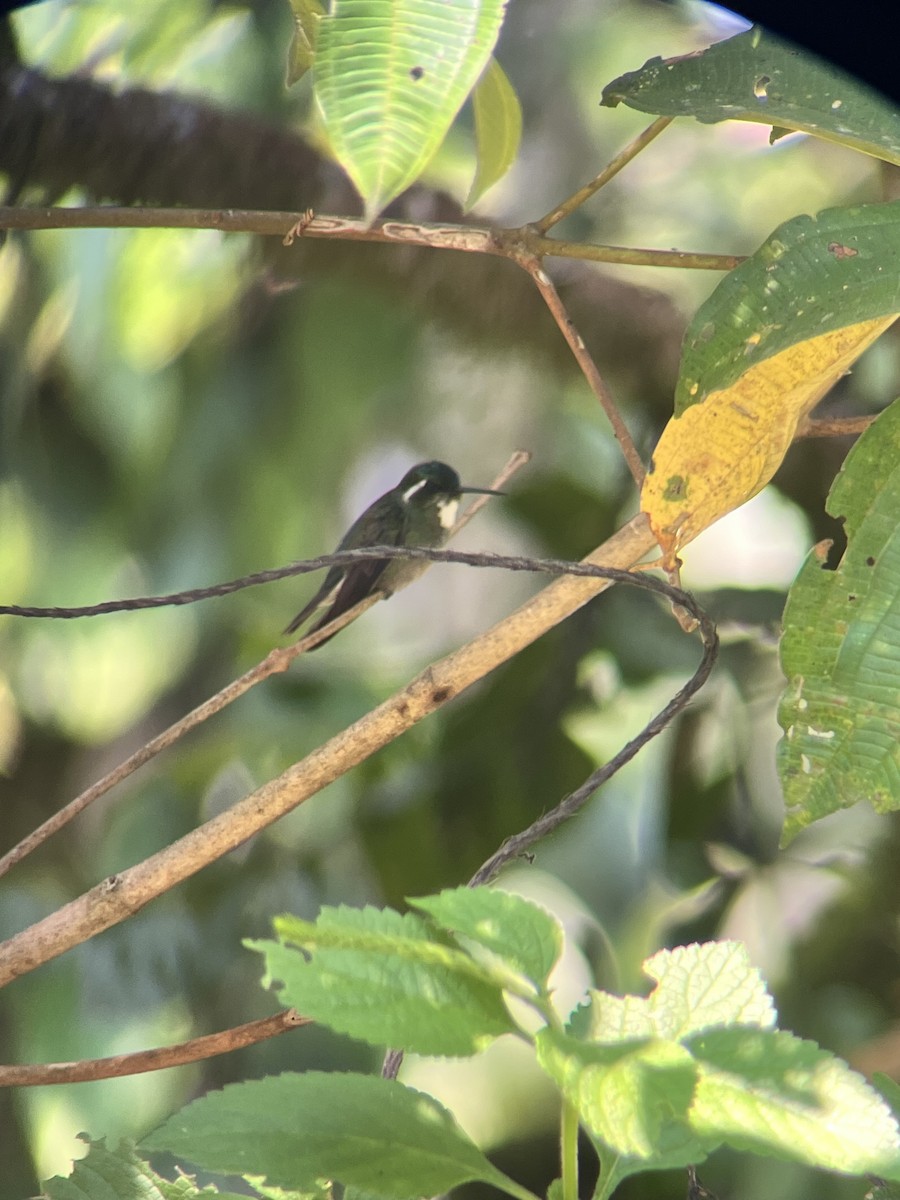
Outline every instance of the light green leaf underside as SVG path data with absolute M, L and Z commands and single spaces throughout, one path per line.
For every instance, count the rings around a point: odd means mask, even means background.
M 315 90 L 332 150 L 363 197 L 367 219 L 371 221 L 389 202 L 414 182 L 440 145 L 460 107 L 486 67 L 501 28 L 505 5 L 503 0 L 336 0 L 319 25 L 315 69 Z
M 757 1030 L 737 1027 L 709 1031 L 688 1040 L 688 1046 L 699 1068 L 699 1079 L 690 1114 L 690 1126 L 700 1137 L 721 1140 L 733 1147 L 849 1174 L 868 1172 L 893 1176 L 897 1170 L 900 1135 L 887 1104 L 865 1079 L 832 1054 L 785 1031 Z
M 309 1072 L 281 1075 L 226 1087 L 188 1105 L 142 1142 L 142 1147 L 155 1151 L 166 1150 L 210 1171 L 264 1176 L 271 1185 L 294 1188 L 314 1186 L 320 1179 L 333 1179 L 389 1200 L 407 1200 L 442 1193 L 464 1182 L 480 1179 L 524 1199 L 530 1196 L 492 1166 L 438 1102 L 395 1081 L 350 1074 Z
M 815 218 L 804 214 L 782 224 L 748 260 L 729 273 L 695 314 L 685 338 L 681 371 L 676 394 L 676 410 L 678 414 L 710 393 L 730 386 L 752 366 L 798 343 L 841 328 L 900 311 L 900 201 L 821 211 Z
M 522 111 L 517 95 L 505 72 L 492 57 L 473 92 L 477 162 L 475 177 L 466 200 L 466 210 L 472 208 L 486 191 L 502 178 L 517 157 L 522 131 Z
M 592 1040 L 609 1043 L 627 1038 L 681 1038 L 716 1025 L 732 1024 L 773 1026 L 776 1018 L 774 1007 L 759 973 L 751 964 L 745 945 L 732 940 L 659 951 L 644 963 L 644 972 L 658 983 L 649 996 L 615 996 L 600 992 L 592 993 L 590 1035 Z
M 653 58 L 637 71 L 624 74 L 604 88 L 601 103 L 612 107 L 621 102 L 642 112 L 671 116 L 691 116 L 707 124 L 733 118 L 770 125 L 785 130 L 798 130 L 848 146 L 895 164 L 900 164 L 900 112 L 886 100 L 836 68 L 761 29 L 753 29 L 715 44 L 701 53 L 668 60 Z
M 827 511 L 844 519 L 849 544 L 837 571 L 825 571 L 815 551 L 809 556 L 791 589 L 784 618 L 785 632 L 781 647 L 782 667 L 789 682 L 779 710 L 779 722 L 786 733 L 778 749 L 778 765 L 788 809 L 783 839 L 788 842 L 802 827 L 835 810 L 868 799 L 880 812 L 900 808 L 900 483 L 900 401 L 895 401 L 865 433 L 848 457 L 830 492 Z
M 864 1079 L 831 1054 L 786 1032 L 742 1026 L 711 1029 L 682 1040 L 644 1039 L 616 1045 L 592 1045 L 545 1028 L 537 1036 L 538 1059 L 574 1106 L 592 1137 L 608 1151 L 621 1156 L 614 1167 L 617 1180 L 638 1170 L 669 1168 L 689 1162 L 700 1163 L 719 1144 L 848 1174 L 870 1172 L 895 1178 L 900 1164 L 900 1136 L 887 1104 Z
M 740 943 L 722 941 L 659 952 L 644 963 L 644 970 L 658 982 L 648 998 L 593 993 L 590 1010 L 579 1010 L 565 1034 L 545 1028 L 537 1036 L 538 1059 L 574 1106 L 609 1167 L 603 1194 L 630 1174 L 700 1162 L 720 1144 L 848 1173 L 869 1171 L 895 1177 L 900 1141 L 896 1123 L 885 1100 L 843 1062 L 815 1045 L 773 1028 L 775 1013 L 763 983 Z

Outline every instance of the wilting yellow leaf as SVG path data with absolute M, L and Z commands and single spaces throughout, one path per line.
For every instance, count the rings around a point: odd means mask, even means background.
M 755 495 L 772 478 L 794 437 L 798 424 L 861 354 L 896 318 L 896 313 L 841 328 L 794 345 L 748 369 L 734 384 L 707 397 L 670 421 L 658 442 L 642 491 L 641 504 L 665 553 L 675 553 L 711 524 Z

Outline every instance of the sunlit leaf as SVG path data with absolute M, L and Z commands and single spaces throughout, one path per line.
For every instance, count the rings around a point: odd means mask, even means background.
M 333 152 L 363 197 L 367 219 L 371 221 L 390 201 L 414 182 L 441 144 L 457 112 L 485 69 L 500 31 L 505 7 L 504 0 L 335 0 L 319 26 L 315 68 L 316 94 Z
M 562 931 L 557 920 L 537 905 L 515 894 L 495 889 L 464 887 L 444 890 L 440 895 L 409 900 L 411 905 L 427 913 L 434 922 L 455 935 L 461 935 L 482 945 L 539 985 L 544 983 L 562 951 Z
M 900 1165 L 900 1132 L 886 1102 L 864 1079 L 828 1051 L 772 1027 L 775 1014 L 763 983 L 740 944 L 730 942 L 695 945 L 657 954 L 643 965 L 658 981 L 651 997 L 593 995 L 590 1010 L 580 1010 L 564 1034 L 550 1028 L 541 1030 L 536 1039 L 539 1062 L 564 1093 L 607 1161 L 612 1151 L 612 1182 L 639 1171 L 699 1163 L 720 1144 L 846 1173 L 872 1172 L 896 1179 Z
M 578 1111 L 580 1119 L 591 1132 L 616 1153 L 644 1160 L 644 1168 L 655 1165 L 657 1147 L 665 1130 L 676 1124 L 692 1143 L 686 1163 L 704 1158 L 703 1142 L 689 1137 L 688 1114 L 696 1082 L 696 1067 L 689 1053 L 674 1040 L 646 1039 L 602 1045 L 583 1042 L 547 1028 L 537 1035 L 538 1060 Z
M 661 950 L 643 963 L 644 972 L 657 983 L 649 996 L 615 996 L 600 992 L 591 995 L 589 1036 L 593 1041 L 608 1042 L 625 1038 L 656 1037 L 681 1038 L 710 1027 L 732 1023 L 769 1027 L 775 1024 L 775 1010 L 759 972 L 752 966 L 745 945 L 734 940 Z
M 837 809 L 868 799 L 879 812 L 900 808 L 900 474 L 900 401 L 896 401 L 866 432 L 849 455 L 829 494 L 828 511 L 844 520 L 849 546 L 835 571 L 824 571 L 819 550 L 811 553 L 792 588 L 785 613 L 781 657 L 789 684 L 778 714 L 785 735 L 779 746 L 778 763 L 787 806 L 785 842 L 807 824 Z
M 638 71 L 628 72 L 604 87 L 601 104 L 613 107 L 621 102 L 643 112 L 671 116 L 692 116 L 706 124 L 734 118 L 771 125 L 781 130 L 801 130 L 895 163 L 900 163 L 900 113 L 890 103 L 837 68 L 757 27 L 718 43 L 701 52 L 667 60 L 652 58 Z
M 691 1111 L 691 1126 L 700 1136 L 722 1140 L 735 1147 L 841 1172 L 896 1175 L 900 1142 L 897 1125 L 886 1103 L 864 1078 L 828 1052 L 787 1032 L 736 1027 L 708 1031 L 690 1039 L 687 1045 L 699 1066 L 699 1079 Z

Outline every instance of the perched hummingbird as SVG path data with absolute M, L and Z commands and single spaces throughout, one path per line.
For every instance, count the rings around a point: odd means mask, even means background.
M 439 548 L 445 543 L 455 522 L 462 493 L 504 494 L 491 489 L 462 486 L 457 472 L 444 462 L 430 461 L 416 465 L 408 471 L 397 485 L 370 505 L 352 525 L 337 547 L 337 552 L 380 545 Z M 328 608 L 308 632 L 314 632 L 367 597 L 376 593 L 388 597 L 417 578 L 430 564 L 425 560 L 404 560 L 399 558 L 366 560 L 330 568 L 319 590 L 283 631 L 292 634 L 316 609 Z

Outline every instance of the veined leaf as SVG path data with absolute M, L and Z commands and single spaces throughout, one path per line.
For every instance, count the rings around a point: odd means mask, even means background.
M 563 937 L 559 922 L 541 907 L 515 894 L 496 888 L 461 888 L 444 890 L 436 896 L 409 899 L 412 906 L 423 911 L 438 925 L 456 937 L 460 935 L 482 945 L 539 986 L 543 985 L 562 953 Z
M 319 26 L 315 68 L 316 94 L 333 152 L 362 195 L 368 221 L 417 178 L 441 143 L 459 109 L 488 63 L 502 24 L 505 0 L 335 0 Z
M 720 1144 L 846 1173 L 873 1173 L 894 1179 L 900 1171 L 900 1131 L 887 1103 L 848 1065 L 814 1044 L 773 1028 L 775 1010 L 742 945 L 728 942 L 689 946 L 656 954 L 643 966 L 658 982 L 650 998 L 593 993 L 590 1011 L 580 1010 L 564 1033 L 545 1027 L 535 1037 L 539 1062 L 571 1102 L 609 1167 L 604 1196 L 616 1182 L 638 1171 L 699 1163 Z
M 440 930 L 415 914 L 342 906 L 323 909 L 314 925 L 289 916 L 276 919 L 276 928 L 283 942 L 249 941 L 245 944 L 265 954 L 268 980 L 277 981 L 283 1001 L 334 1030 L 376 1045 L 435 1055 L 465 1055 L 486 1047 L 495 1037 L 517 1030 L 503 1000 L 502 987 L 465 952 L 452 945 Z M 308 959 L 294 946 L 303 947 Z
M 897 1125 L 886 1103 L 861 1075 L 830 1053 L 787 1032 L 736 1027 L 711 1030 L 690 1039 L 687 1044 L 700 1070 L 690 1116 L 691 1128 L 701 1137 L 724 1141 L 735 1147 L 848 1174 L 872 1173 L 896 1178 L 900 1145 Z
M 889 102 L 833 66 L 757 27 L 718 43 L 701 52 L 667 60 L 652 58 L 639 70 L 622 75 L 604 88 L 601 103 L 613 107 L 622 102 L 642 112 L 671 116 L 691 116 L 707 124 L 733 118 L 770 125 L 781 130 L 800 130 L 900 165 L 900 113 Z
M 409 1200 L 439 1194 L 469 1180 L 482 1180 L 523 1200 L 534 1200 L 534 1196 L 494 1168 L 436 1100 L 392 1080 L 349 1074 L 311 1072 L 281 1075 L 228 1086 L 193 1102 L 140 1143 L 151 1150 L 167 1150 L 213 1172 L 264 1176 L 271 1185 L 292 1188 L 315 1186 L 320 1179 L 333 1179 L 389 1200 Z
M 793 438 L 798 423 L 900 311 L 900 202 L 800 216 L 782 225 L 750 259 L 728 275 L 696 314 L 686 336 L 674 416 L 660 438 L 642 494 L 642 505 L 664 547 L 676 550 L 721 516 L 753 496 L 771 479 Z
M 782 666 L 789 682 L 778 716 L 785 735 L 778 747 L 778 763 L 788 811 L 783 837 L 786 842 L 807 824 L 835 810 L 868 799 L 879 812 L 900 808 L 900 459 L 900 401 L 895 401 L 865 433 L 850 453 L 831 490 L 827 510 L 844 518 L 849 545 L 836 571 L 823 570 L 819 551 L 812 551 L 792 587 L 784 617 L 785 631 L 781 647 Z
M 689 1136 L 688 1115 L 698 1074 L 690 1053 L 676 1041 L 650 1038 L 604 1045 L 586 1043 L 546 1027 L 536 1037 L 537 1060 L 575 1107 L 587 1129 L 615 1153 L 644 1161 L 645 1168 L 654 1167 L 661 1136 L 674 1125 L 680 1133 L 679 1145 L 688 1149 L 689 1156 L 675 1165 L 705 1158 L 703 1141 Z
M 241 1200 L 237 1195 L 208 1186 L 200 1187 L 189 1176 L 181 1175 L 174 1182 L 159 1175 L 135 1153 L 131 1144 L 123 1139 L 116 1150 L 107 1149 L 104 1139 L 91 1141 L 83 1134 L 81 1138 L 89 1143 L 88 1155 L 74 1163 L 72 1173 L 66 1178 L 56 1176 L 45 1183 L 40 1195 L 47 1200 Z
M 630 1038 L 665 1038 L 680 1039 L 712 1027 L 730 1024 L 774 1026 L 776 1018 L 774 1007 L 758 971 L 752 966 L 745 945 L 734 940 L 700 945 L 696 944 L 659 951 L 644 962 L 643 971 L 657 983 L 649 996 L 618 996 L 593 991 L 589 1010 L 579 1010 L 578 1019 L 590 1041 L 610 1043 Z
M 506 173 L 518 154 L 522 130 L 522 111 L 516 92 L 502 68 L 493 56 L 473 91 L 477 160 L 476 173 L 466 201 L 466 210 L 472 208 L 486 191 Z

